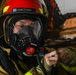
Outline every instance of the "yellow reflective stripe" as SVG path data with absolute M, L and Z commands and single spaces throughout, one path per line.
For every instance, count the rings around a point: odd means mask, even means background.
M 23 74 L 26 75 L 34 75 L 30 72 L 25 73 L 27 74 Z
M 39 8 L 40 13 L 43 14 L 43 9 L 41 8 Z
M 72 67 L 70 67 L 66 66 L 59 62 L 63 67 L 64 69 L 71 73 L 72 73 L 76 74 L 76 66 Z
M 4 6 L 3 13 L 7 11 L 10 6 L 6 6 L 5 8 Z

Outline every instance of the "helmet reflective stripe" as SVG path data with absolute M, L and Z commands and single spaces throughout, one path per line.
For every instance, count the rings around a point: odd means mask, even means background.
M 10 6 L 6 6 L 5 8 L 4 6 L 3 13 L 7 11 L 8 11 L 8 10 Z
M 23 74 L 26 75 L 34 75 L 30 72 L 25 73 L 27 74 Z
M 42 5 L 39 0 L 10 0 L 12 1 L 5 0 L 9 2 L 5 2 L 4 6 L 3 11 L 4 14 L 13 13 L 13 9 L 17 9 L 21 8 L 25 9 L 23 8 L 30 9 L 34 9 L 36 14 L 37 13 L 43 14 L 43 10 Z M 9 7 L 8 8 L 8 6 L 9 6 Z M 23 10 L 23 12 L 24 12 L 24 11 Z
M 44 9 L 40 8 L 39 9 L 41 13 L 42 14 L 43 14 L 43 10 Z

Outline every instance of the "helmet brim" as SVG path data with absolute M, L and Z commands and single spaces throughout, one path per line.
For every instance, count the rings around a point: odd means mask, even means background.
M 14 13 L 2 14 L 0 16 L 0 21 L 3 17 L 4 18 L 8 16 L 12 16 L 19 15 L 28 15 L 35 16 L 40 18 L 42 22 L 46 22 L 48 19 L 45 15 L 37 13 L 32 12 L 34 13 L 28 12 L 12 12 Z M 3 20 L 2 19 L 2 21 L 3 21 Z

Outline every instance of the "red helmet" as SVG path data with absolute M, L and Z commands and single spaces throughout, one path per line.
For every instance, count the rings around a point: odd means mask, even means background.
M 40 0 L 8 0 L 10 1 L 6 0 L 6 1 L 4 5 L 3 11 L 4 15 L 6 13 L 18 12 L 21 11 L 19 12 L 29 11 L 33 11 L 29 9 L 31 9 L 35 10 L 36 13 L 42 13 L 41 9 L 42 11 L 42 7 L 39 1 Z M 26 9 L 25 10 L 25 8 L 26 8 Z M 26 10 L 27 9 L 29 10 Z
M 42 5 L 39 0 L 6 0 L 4 4 L 2 5 L 4 5 L 1 12 L 2 12 L 1 16 L 0 17 L 1 17 L 9 15 L 22 14 L 26 14 L 35 15 L 41 18 L 42 17 L 44 17 L 43 12 L 43 10 Z

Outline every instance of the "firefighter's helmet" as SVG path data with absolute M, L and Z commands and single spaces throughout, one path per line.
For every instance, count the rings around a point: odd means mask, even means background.
M 1 17 L 5 16 L 3 17 L 10 15 L 22 14 L 26 14 L 35 15 L 41 18 L 42 19 L 46 19 L 46 18 L 43 14 L 43 9 L 42 5 L 39 0 L 5 0 L 2 5 L 1 8 L 2 6 L 1 10 L 2 8 L 0 17 Z
M 37 37 L 39 37 L 39 40 L 42 36 L 43 34 L 44 36 L 47 28 L 45 27 L 49 26 L 45 24 L 47 23 L 48 25 L 48 19 L 47 18 L 43 13 L 43 8 L 41 2 L 38 0 L 5 0 L 3 4 L 1 4 L 5 6 L 2 6 L 2 12 L 1 10 L 0 21 L 1 19 L 3 24 L 1 24 L 5 27 L 3 27 L 4 33 L 4 38 L 6 42 L 9 42 L 9 39 L 11 41 L 9 36 L 12 34 L 13 34 L 11 28 L 12 25 L 13 27 L 13 19 L 15 24 L 18 20 L 26 18 L 29 19 L 29 18 L 34 21 L 36 21 L 33 19 L 39 20 L 41 26 L 41 30 L 40 31 L 42 32 L 38 33 L 41 35 Z M 38 29 L 37 27 L 36 31 Z

